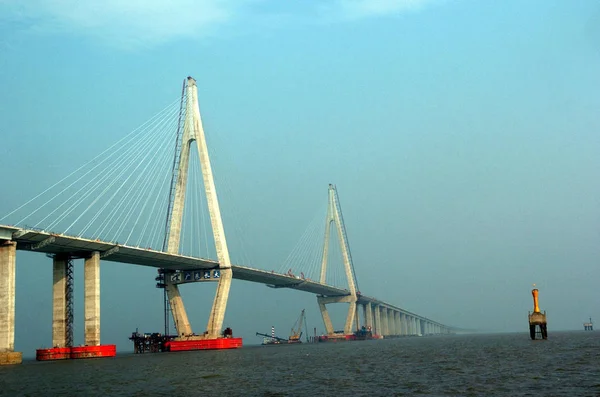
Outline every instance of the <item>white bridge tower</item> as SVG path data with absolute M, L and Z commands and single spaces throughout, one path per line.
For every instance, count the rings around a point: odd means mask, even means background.
M 222 221 L 217 195 L 199 108 L 196 82 L 192 77 L 188 77 L 186 87 L 186 115 L 179 153 L 178 171 L 170 217 L 167 252 L 173 254 L 178 254 L 181 235 L 182 221 L 188 175 L 189 160 L 191 145 L 196 142 L 204 183 L 205 191 L 220 271 L 220 276 L 206 331 L 202 338 L 215 338 L 220 336 L 226 309 L 232 277 L 231 264 Z M 178 336 L 183 337 L 189 337 L 193 334 L 179 291 L 178 285 L 172 283 L 165 276 L 165 288 Z
M 358 328 L 357 303 L 357 293 L 355 276 L 353 268 L 352 259 L 346 233 L 336 188 L 333 184 L 329 184 L 329 201 L 327 214 L 320 280 L 321 283 L 326 283 L 326 277 L 331 229 L 332 223 L 335 223 L 339 243 L 342 254 L 345 272 L 348 284 L 349 295 L 339 296 L 317 296 L 318 302 L 326 330 L 328 335 L 334 335 L 334 330 L 326 305 L 332 303 L 349 303 L 349 307 L 344 329 L 344 334 L 352 334 L 352 324 L 356 319 L 357 330 Z

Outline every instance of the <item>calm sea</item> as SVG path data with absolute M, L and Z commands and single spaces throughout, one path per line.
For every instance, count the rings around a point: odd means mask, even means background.
M 462 335 L 442 337 L 421 337 L 328 344 L 313 344 L 274 346 L 251 346 L 231 351 L 208 351 L 136 355 L 129 353 L 120 353 L 117 358 L 58 362 L 25 361 L 22 365 L 0 368 L 0 395 L 13 396 L 259 396 L 460 396 L 600 396 L 600 332 L 552 332 L 547 341 L 530 341 L 527 334 Z

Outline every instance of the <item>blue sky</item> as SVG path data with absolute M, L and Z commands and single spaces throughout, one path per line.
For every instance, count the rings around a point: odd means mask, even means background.
M 191 74 L 197 79 L 205 131 L 227 163 L 215 162 L 215 171 L 226 170 L 233 194 L 221 199 L 240 214 L 251 261 L 264 269 L 278 268 L 300 238 L 319 206 L 325 204 L 328 182 L 338 185 L 361 290 L 447 324 L 496 331 L 523 331 L 530 304 L 531 283 L 539 284 L 542 309 L 548 310 L 551 329 L 579 329 L 587 316 L 598 317 L 600 186 L 597 180 L 600 119 L 600 7 L 595 1 L 335 1 L 316 2 L 226 1 L 117 2 L 33 1 L 26 3 L 0 0 L 0 167 L 4 171 L 0 197 L 0 215 L 8 212 L 90 159 L 178 97 L 182 79 Z M 126 335 L 137 326 L 146 331 L 161 329 L 161 294 L 153 287 L 154 270 L 105 263 L 102 269 L 102 341 L 128 349 Z M 273 291 L 263 286 L 234 282 L 226 322 L 251 342 L 255 331 L 267 332 L 271 324 L 287 332 L 302 308 L 307 308 L 310 328 L 323 329 L 314 297 L 291 291 Z M 40 255 L 19 253 L 17 275 L 17 349 L 26 352 L 51 342 L 51 261 Z M 213 289 L 197 286 L 183 290 L 195 331 L 204 328 Z M 78 265 L 76 338 L 82 339 L 82 267 Z

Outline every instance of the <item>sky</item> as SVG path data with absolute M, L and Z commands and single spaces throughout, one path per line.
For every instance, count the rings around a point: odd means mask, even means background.
M 0 169 L 4 170 L 0 192 L 0 216 L 6 214 L 103 151 L 179 97 L 183 78 L 195 77 L 204 125 L 212 149 L 223 155 L 213 161 L 225 218 L 235 209 L 239 223 L 226 229 L 226 234 L 243 239 L 251 265 L 268 270 L 281 268 L 318 211 L 326 206 L 328 183 L 337 185 L 361 291 L 447 325 L 489 332 L 525 332 L 533 282 L 540 290 L 540 307 L 548 313 L 549 331 L 579 329 L 589 316 L 599 319 L 600 187 L 596 174 L 600 169 L 600 4 L 595 1 L 561 1 L 343 0 L 280 2 L 271 0 L 135 1 L 0 1 Z M 162 331 L 162 293 L 154 287 L 155 269 L 103 262 L 101 270 L 102 343 L 117 343 L 119 351 L 131 349 L 127 337 L 136 327 L 145 332 Z M 254 332 L 268 332 L 272 324 L 285 336 L 302 309 L 306 309 L 309 329 L 324 330 L 314 295 L 234 280 L 225 321 L 248 344 L 261 342 Z M 51 346 L 52 261 L 41 254 L 18 252 L 15 349 L 30 357 L 36 348 Z M 181 288 L 194 331 L 203 332 L 214 292 L 213 286 L 195 285 Z M 75 342 L 83 341 L 83 267 L 75 263 Z M 343 307 L 332 308 L 338 329 L 342 327 Z M 239 255 L 240 242 L 231 242 L 232 257 Z M 218 184 L 226 178 L 229 188 Z

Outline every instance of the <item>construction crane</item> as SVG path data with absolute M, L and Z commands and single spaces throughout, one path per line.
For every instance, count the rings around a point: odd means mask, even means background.
M 301 343 L 302 329 L 303 324 L 304 324 L 306 328 L 305 313 L 305 309 L 303 309 L 298 319 L 292 328 L 288 343 Z M 308 336 L 308 331 L 307 334 Z

